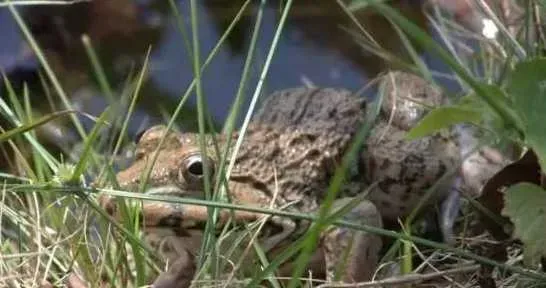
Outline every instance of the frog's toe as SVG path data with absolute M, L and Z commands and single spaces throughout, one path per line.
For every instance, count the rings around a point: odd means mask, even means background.
M 111 216 L 115 214 L 117 209 L 115 203 L 114 198 L 108 195 L 103 194 L 98 197 L 98 201 L 99 205 L 100 206 Z
M 359 282 L 371 280 L 377 266 L 379 259 L 379 253 L 382 245 L 381 238 L 377 235 L 344 227 L 333 227 L 323 233 L 322 238 L 326 269 L 326 277 L 328 281 L 337 280 L 341 280 L 345 282 Z M 368 201 L 364 201 L 359 204 L 343 217 L 344 220 L 377 227 L 382 227 L 382 222 L 380 214 L 374 205 Z M 350 202 L 353 198 L 344 198 L 336 201 L 335 206 L 341 208 Z
M 461 197 L 459 191 L 456 189 L 450 189 L 450 191 L 446 198 L 442 201 L 441 205 L 441 209 L 439 215 L 439 224 L 444 242 L 451 244 L 455 243 L 455 239 L 453 229 L 454 225 L 459 214 L 460 206 L 460 199 Z
M 196 267 L 193 255 L 187 250 L 184 250 L 179 253 L 179 258 L 174 262 L 171 265 L 167 271 L 161 273 L 152 284 L 152 287 L 157 288 L 185 288 L 190 286 L 193 278 L 196 271 Z

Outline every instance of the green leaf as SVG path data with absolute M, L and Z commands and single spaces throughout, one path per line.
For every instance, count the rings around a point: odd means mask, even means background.
M 532 147 L 539 159 L 540 165 L 544 170 L 546 167 L 546 58 L 541 58 L 530 61 L 519 63 L 511 73 L 510 82 L 508 86 L 508 90 L 513 99 L 514 108 L 519 117 L 522 121 L 525 140 L 526 144 Z
M 515 126 L 506 121 L 502 116 L 494 111 L 493 107 L 475 94 L 474 92 L 460 99 L 458 106 L 476 110 L 481 116 L 481 123 L 474 123 L 490 131 L 494 131 L 498 138 L 509 139 L 516 142 L 520 142 L 523 134 L 515 128 L 522 127 L 520 118 L 516 113 L 513 107 L 513 99 L 510 99 L 506 93 L 499 87 L 495 85 L 481 84 L 483 90 L 490 95 L 496 106 L 501 107 L 506 111 L 506 114 L 511 114 L 513 119 L 517 119 L 518 125 Z
M 531 264 L 536 262 L 542 257 L 546 257 L 546 239 L 543 232 L 546 231 L 546 191 L 537 185 L 529 183 L 520 183 L 510 187 L 506 190 L 504 198 L 505 204 L 502 214 L 509 217 L 515 225 L 514 236 L 520 239 L 524 244 L 524 260 L 526 264 Z
M 406 134 L 406 139 L 412 140 L 429 135 L 441 129 L 446 128 L 452 125 L 464 122 L 477 123 L 481 122 L 481 113 L 477 110 L 461 106 L 449 106 L 447 107 L 440 107 L 431 111 L 414 127 Z
M 406 137 L 411 140 L 425 136 L 452 125 L 463 123 L 470 123 L 484 127 L 501 135 L 507 134 L 508 135 L 515 131 L 512 126 L 506 126 L 506 121 L 493 108 L 489 103 L 485 101 L 474 92 L 463 97 L 459 100 L 457 104 L 436 108 L 426 115 L 413 129 L 409 131 Z M 496 107 L 502 107 L 502 110 L 511 115 L 515 113 L 506 94 L 497 86 L 480 83 L 476 84 L 481 87 L 481 92 L 489 94 L 490 102 L 494 102 Z M 519 119 L 513 115 L 512 118 Z

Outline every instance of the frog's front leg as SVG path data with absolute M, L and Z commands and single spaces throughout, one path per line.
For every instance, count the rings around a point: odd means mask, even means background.
M 176 250 L 176 258 L 170 259 L 168 260 L 172 260 L 167 271 L 162 272 L 153 282 L 152 288 L 165 288 L 169 287 L 184 288 L 190 287 L 193 278 L 196 271 L 196 264 L 194 256 L 196 249 L 190 250 L 190 247 L 186 247 L 183 245 L 177 245 L 173 243 L 162 243 L 159 247 L 160 250 Z M 183 246 L 181 247 L 172 247 L 173 246 Z M 171 247 L 163 247 L 167 245 Z
M 379 259 L 379 253 L 382 245 L 381 238 L 377 235 L 344 227 L 339 227 L 335 226 L 323 231 L 321 237 L 321 248 L 323 252 L 325 260 L 326 277 L 328 281 L 339 280 L 346 282 L 359 282 L 371 280 L 377 266 Z M 382 224 L 381 216 L 373 203 L 367 201 L 363 201 L 354 208 L 343 217 L 344 220 L 358 224 L 363 224 L 381 228 Z M 356 199 L 350 198 L 343 198 L 338 200 L 334 204 L 334 209 L 339 209 L 346 205 L 351 201 L 357 201 Z
M 183 236 L 179 235 L 170 228 L 155 227 L 146 229 L 144 236 L 145 242 L 149 244 L 155 252 L 159 254 L 167 263 L 168 269 L 160 274 L 153 281 L 152 287 L 157 288 L 165 287 L 182 288 L 190 287 L 193 278 L 197 268 L 195 256 L 199 250 L 203 237 L 202 231 L 196 230 L 186 230 Z

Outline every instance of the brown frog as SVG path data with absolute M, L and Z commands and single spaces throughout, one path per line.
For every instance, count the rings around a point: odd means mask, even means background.
M 235 158 L 235 165 L 227 180 L 228 197 L 236 204 L 266 207 L 306 213 L 315 213 L 324 197 L 331 178 L 354 135 L 364 121 L 366 102 L 343 89 L 320 88 L 298 88 L 281 91 L 268 98 L 247 131 L 241 147 Z M 404 140 L 405 133 L 426 111 L 420 103 L 435 106 L 443 102 L 441 93 L 419 78 L 409 79 L 408 86 L 397 86 L 412 99 L 399 98 L 388 82 L 397 79 L 385 77 L 384 84 L 388 92 L 380 113 L 363 148 L 362 155 L 353 168 L 336 204 L 341 205 L 362 192 L 373 183 L 377 184 L 367 198 L 372 202 L 363 201 L 346 216 L 347 220 L 382 227 L 382 219 L 393 222 L 411 212 L 429 188 L 460 160 L 458 145 L 451 132 L 447 131 L 415 141 Z M 138 191 L 142 174 L 162 136 L 166 135 L 165 143 L 152 170 L 145 193 L 203 198 L 203 161 L 207 161 L 213 172 L 218 170 L 219 157 L 213 141 L 221 151 L 234 148 L 226 145 L 229 136 L 234 142 L 238 135 L 206 135 L 206 151 L 199 150 L 198 134 L 168 132 L 162 125 L 150 129 L 142 136 L 137 149 L 135 163 L 117 176 L 121 188 L 130 191 Z M 319 262 L 324 263 L 314 275 L 323 273 L 329 281 L 334 279 L 334 272 L 343 255 L 350 255 L 341 279 L 348 282 L 369 280 L 376 267 L 381 241 L 377 236 L 338 227 L 331 227 L 322 233 L 319 248 Z M 144 223 L 149 227 L 174 227 L 176 232 L 191 228 L 208 220 L 207 207 L 159 202 L 145 202 L 143 207 Z M 273 249 L 293 240 L 293 235 L 308 228 L 309 223 L 275 216 L 268 219 L 268 225 L 277 227 L 261 241 L 266 249 Z M 159 277 L 155 284 L 166 283 L 188 273 L 194 266 L 190 257 L 181 257 L 171 271 Z M 251 212 L 222 210 L 220 214 L 220 225 L 233 216 L 236 223 L 258 220 L 265 215 Z M 447 188 L 441 187 L 429 202 L 444 198 Z M 107 199 L 102 203 L 114 212 L 114 205 Z M 350 248 L 350 254 L 342 252 Z
M 382 77 L 380 87 L 385 95 L 381 105 L 381 109 L 363 146 L 357 169 L 351 174 L 353 182 L 363 182 L 368 185 L 378 183 L 370 192 L 368 197 L 378 208 L 385 222 L 397 222 L 398 218 L 407 216 L 422 199 L 424 193 L 444 175 L 450 168 L 454 168 L 460 160 L 460 151 L 457 139 L 458 135 L 450 130 L 442 131 L 431 136 L 413 141 L 406 140 L 405 135 L 430 109 L 447 103 L 443 93 L 420 77 L 405 72 L 391 72 Z M 307 131 L 318 133 L 325 130 L 354 136 L 364 121 L 363 117 L 367 111 L 363 108 L 356 112 L 356 107 L 363 107 L 364 98 L 356 97 L 346 90 L 297 88 L 277 92 L 266 99 L 254 119 L 256 122 L 265 123 L 286 129 L 290 127 L 301 127 Z M 455 175 L 446 179 L 445 184 L 438 188 L 427 203 L 433 203 L 444 198 Z M 361 192 L 357 188 L 353 193 Z
M 236 204 L 273 208 L 304 213 L 316 213 L 326 193 L 330 177 L 337 167 L 350 137 L 329 132 L 318 133 L 307 133 L 298 129 L 281 129 L 263 125 L 249 126 L 227 183 L 227 191 L 232 202 Z M 152 155 L 150 148 L 154 149 L 162 135 L 167 134 L 166 146 L 161 151 L 149 179 L 147 193 L 203 198 L 203 162 L 205 158 L 214 170 L 219 162 L 219 156 L 215 151 L 212 136 L 207 136 L 207 150 L 203 152 L 199 149 L 198 134 L 187 133 L 181 134 L 168 131 L 161 125 L 147 131 L 140 141 L 135 163 L 128 169 L 119 173 L 117 178 L 121 188 L 130 191 L 136 191 L 140 184 L 140 176 Z M 339 265 L 344 249 L 350 249 L 348 263 L 341 278 L 345 281 L 362 281 L 370 278 L 377 261 L 377 253 L 381 246 L 379 237 L 343 228 L 332 227 L 323 232 L 321 239 L 321 249 L 324 256 L 325 270 L 315 272 L 333 280 L 335 268 Z M 191 229 L 195 223 L 202 225 L 208 218 L 207 207 L 158 202 L 145 202 L 143 208 L 144 222 L 146 226 L 164 226 L 179 229 Z M 295 221 L 289 218 L 274 216 L 267 222 L 278 230 L 261 241 L 265 251 L 278 247 L 283 242 L 294 239 L 294 235 L 310 225 L 304 221 Z M 370 225 L 381 226 L 381 218 L 374 205 L 366 201 L 361 203 L 347 215 L 347 219 Z M 219 222 L 224 224 L 232 215 L 235 222 L 248 222 L 261 219 L 264 215 L 251 212 L 221 210 Z M 225 147 L 226 137 L 219 136 L 215 139 L 222 152 Z M 362 271 L 362 267 L 369 267 L 368 271 Z M 365 191 L 365 186 L 361 185 L 361 190 Z

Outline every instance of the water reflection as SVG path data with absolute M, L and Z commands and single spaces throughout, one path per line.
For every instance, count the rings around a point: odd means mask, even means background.
M 121 94 L 127 86 L 128 77 L 135 77 L 142 64 L 146 50 L 152 46 L 150 73 L 140 94 L 139 113 L 131 122 L 129 133 L 133 136 L 144 126 L 163 121 L 161 116 L 172 111 L 193 78 L 192 63 L 167 1 L 95 0 L 68 6 L 44 6 L 21 8 L 28 24 L 68 94 L 80 109 L 95 115 L 99 114 L 108 103 L 100 90 L 81 41 L 81 34 L 87 34 L 92 39 L 115 95 Z M 369 79 L 388 67 L 387 63 L 363 49 L 359 42 L 362 32 L 335 1 L 297 0 L 294 5 L 278 46 L 263 93 L 311 82 L 320 86 L 336 86 L 356 90 L 364 86 Z M 226 117 L 238 87 L 254 22 L 258 1 L 252 1 L 243 18 L 202 76 L 203 90 L 207 98 L 209 111 L 216 123 L 221 124 Z M 198 0 L 198 26 L 202 59 L 208 55 L 238 11 L 244 1 Z M 24 61 L 4 61 L 22 53 L 17 46 L 0 55 L 1 64 L 20 90 L 22 82 L 30 83 L 34 106 L 44 112 L 61 109 L 62 104 L 47 102 L 37 70 L 17 69 Z M 252 93 L 273 38 L 283 1 L 268 1 L 262 26 L 246 94 Z M 365 8 L 354 13 L 360 23 L 382 47 L 401 58 L 406 57 L 405 49 L 387 20 Z M 426 25 L 420 1 L 390 1 L 405 15 L 422 27 Z M 180 117 L 186 130 L 194 130 L 196 122 L 194 107 L 195 101 L 193 96 L 189 104 Z M 190 27 L 189 1 L 176 1 L 186 28 Z M 13 32 L 14 26 L 10 15 L 3 10 L 0 20 L 9 24 L 0 26 Z M 88 128 L 94 123 L 87 121 Z M 23 53 L 27 59 L 32 58 Z
M 278 46 L 278 50 L 267 79 L 267 92 L 303 84 L 306 79 L 320 86 L 339 86 L 356 90 L 366 84 L 368 79 L 375 76 L 386 67 L 386 63 L 376 56 L 364 50 L 352 34 L 361 34 L 357 27 L 335 1 L 314 1 L 306 0 L 294 2 L 288 22 Z M 237 89 L 246 51 L 253 27 L 256 4 L 248 9 L 235 31 L 228 39 L 229 49 L 223 49 L 203 75 L 204 89 L 210 101 L 214 118 L 220 122 L 226 116 L 233 96 Z M 170 26 L 165 40 L 160 47 L 157 59 L 168 59 L 168 62 L 159 60 L 160 68 L 154 74 L 163 87 L 176 87 L 182 91 L 193 77 L 188 71 L 190 65 L 179 51 L 183 45 L 182 39 L 175 33 L 176 27 Z M 228 6 L 225 1 L 209 0 L 203 2 L 205 14 L 200 16 L 199 28 L 204 51 L 210 51 L 237 13 L 239 8 L 245 1 L 231 1 Z M 372 34 L 381 46 L 398 55 L 404 55 L 403 46 L 386 19 L 367 9 L 355 15 L 367 31 Z M 279 1 L 269 1 L 264 16 L 264 22 L 257 45 L 260 62 L 262 62 L 270 46 L 282 6 Z M 419 1 L 396 1 L 397 8 L 417 23 L 424 24 L 424 19 Z M 187 2 L 179 2 L 181 10 L 185 12 L 190 11 Z M 260 63 L 256 63 L 253 75 L 259 75 Z M 250 81 L 250 87 L 258 81 L 254 76 Z M 190 16 L 186 13 L 186 20 Z

